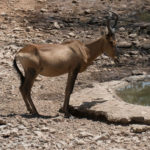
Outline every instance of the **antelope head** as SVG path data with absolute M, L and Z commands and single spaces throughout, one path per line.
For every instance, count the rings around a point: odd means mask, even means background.
M 115 36 L 115 28 L 117 24 L 118 20 L 118 15 L 116 13 L 112 12 L 109 13 L 110 15 L 107 21 L 107 27 L 108 31 L 106 35 L 105 33 L 104 39 L 103 48 L 104 55 L 105 54 L 114 60 L 114 61 L 117 65 L 119 62 L 119 56 L 116 43 Z M 112 27 L 110 23 L 110 22 L 112 18 L 113 17 L 115 18 L 115 22 L 114 23 Z

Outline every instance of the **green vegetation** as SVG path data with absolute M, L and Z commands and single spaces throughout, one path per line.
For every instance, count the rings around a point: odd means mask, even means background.
M 142 105 L 146 105 L 150 106 L 150 82 L 136 82 L 138 83 L 131 84 L 123 88 L 118 90 L 117 93 L 123 100 L 129 103 Z
M 146 12 L 139 14 L 138 17 L 141 21 L 150 22 L 150 13 Z

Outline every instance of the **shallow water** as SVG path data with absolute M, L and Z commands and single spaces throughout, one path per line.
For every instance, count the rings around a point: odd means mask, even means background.
M 138 15 L 138 19 L 142 20 L 140 21 L 150 22 L 150 13 L 146 12 L 144 12 Z
M 125 101 L 129 103 L 143 105 L 150 106 L 150 81 L 145 81 L 141 82 L 133 83 L 132 84 L 125 86 L 125 87 L 118 90 L 117 91 L 118 96 L 119 96 Z

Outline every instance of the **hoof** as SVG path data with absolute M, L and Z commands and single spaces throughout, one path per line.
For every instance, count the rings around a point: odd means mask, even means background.
M 64 110 L 65 109 L 61 108 L 59 110 L 60 113 L 64 113 L 64 118 L 69 118 L 71 116 L 69 112 Z
M 65 113 L 65 110 L 62 108 L 60 108 L 59 111 L 61 113 Z
M 40 114 L 36 111 L 35 111 L 31 114 L 38 116 L 40 116 Z
M 64 118 L 74 118 L 69 112 L 68 110 L 63 110 L 65 109 L 61 108 L 59 110 L 60 113 L 64 113 Z
M 64 115 L 64 118 L 75 119 L 75 117 L 69 113 L 68 113 Z
M 30 107 L 27 107 L 27 110 L 31 115 L 33 111 Z
M 64 117 L 65 118 L 71 118 L 73 116 L 68 112 L 69 111 L 65 112 Z
M 39 116 L 41 115 L 36 111 L 32 111 L 34 110 L 28 112 L 32 115 Z

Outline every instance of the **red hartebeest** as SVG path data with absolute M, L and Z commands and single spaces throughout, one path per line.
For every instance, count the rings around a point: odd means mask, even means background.
M 75 81 L 77 77 L 78 73 L 83 72 L 100 54 L 104 53 L 117 62 L 117 54 L 115 37 L 114 28 L 116 27 L 118 19 L 118 15 L 114 13 L 113 14 L 115 17 L 115 22 L 112 28 L 110 24 L 110 17 L 107 21 L 107 25 L 108 33 L 104 35 L 97 40 L 88 44 L 85 44 L 77 40 L 72 41 L 59 44 L 32 44 L 28 45 L 23 48 L 18 52 L 16 54 L 14 61 L 14 67 L 18 73 L 20 77 L 21 81 L 20 91 L 25 102 L 28 111 L 33 114 L 38 114 L 36 109 L 31 98 L 31 89 L 33 85 L 34 81 L 38 74 L 51 77 L 58 76 L 63 74 L 68 73 L 67 86 L 66 84 L 65 97 L 64 104 L 62 109 L 66 116 L 69 114 L 68 109 L 70 96 L 73 90 Z M 23 75 L 17 65 L 16 60 L 20 62 L 24 70 L 25 75 Z

